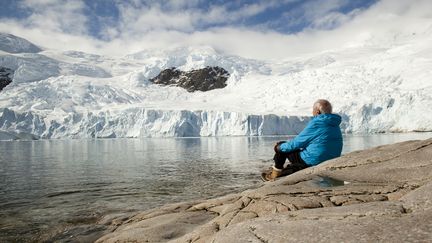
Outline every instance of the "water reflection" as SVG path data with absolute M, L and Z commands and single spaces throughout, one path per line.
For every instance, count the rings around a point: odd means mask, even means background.
M 0 142 L 0 241 L 38 241 L 46 232 L 58 231 L 74 225 L 90 224 L 102 215 L 114 212 L 124 212 L 128 210 L 142 210 L 168 203 L 220 195 L 260 185 L 259 172 L 263 167 L 271 165 L 267 162 L 272 156 L 273 145 L 277 141 L 289 139 L 291 137 L 231 137 L 225 138 L 144 139 L 69 140 L 24 141 Z M 422 139 L 431 137 L 431 133 L 418 133 L 416 134 L 388 134 L 361 136 L 345 136 L 343 153 L 378 145 L 411 139 Z
M 328 188 L 333 187 L 342 186 L 346 184 L 349 184 L 349 182 L 344 181 L 329 177 L 317 177 L 312 180 L 312 183 L 320 187 Z

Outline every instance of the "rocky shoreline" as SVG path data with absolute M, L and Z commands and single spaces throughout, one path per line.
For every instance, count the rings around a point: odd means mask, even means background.
M 97 240 L 97 242 L 254 242 L 426 242 L 432 241 L 432 158 L 432 139 L 418 141 L 411 141 L 382 146 L 366 150 L 353 152 L 315 167 L 304 170 L 276 181 L 264 183 L 262 187 L 213 199 L 173 204 L 132 215 L 107 216 L 97 223 L 108 228 L 109 232 Z

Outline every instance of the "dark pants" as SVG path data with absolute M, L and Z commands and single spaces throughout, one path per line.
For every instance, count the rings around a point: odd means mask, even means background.
M 287 158 L 290 162 L 291 163 L 287 165 L 287 168 L 289 168 L 293 170 L 293 172 L 295 172 L 306 168 L 309 167 L 303 160 L 300 155 L 300 151 L 298 149 L 297 151 L 289 152 L 290 153 L 279 152 L 275 153 L 274 158 L 273 157 L 275 164 L 275 168 L 280 169 L 284 169 L 284 165 Z

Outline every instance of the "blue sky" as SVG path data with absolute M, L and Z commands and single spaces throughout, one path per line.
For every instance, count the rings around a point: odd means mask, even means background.
M 2 8 L 0 8 L 0 17 L 19 20 L 29 19 L 32 15 L 44 12 L 41 8 L 56 8 L 63 2 L 73 2 L 80 3 L 78 9 L 86 18 L 84 25 L 85 33 L 99 39 L 109 39 L 115 37 L 104 34 L 105 28 L 121 28 L 122 24 L 127 25 L 126 19 L 127 11 L 131 8 L 140 10 L 145 14 L 153 11 L 154 17 L 158 18 L 157 11 L 163 12 L 167 15 L 181 15 L 185 14 L 191 16 L 196 14 L 195 19 L 189 19 L 191 26 L 171 25 L 164 25 L 146 26 L 144 30 L 153 29 L 173 30 L 185 32 L 202 31 L 209 29 L 228 26 L 240 28 L 249 28 L 261 31 L 274 31 L 287 34 L 300 32 L 306 28 L 324 28 L 329 29 L 337 27 L 340 22 L 334 21 L 317 27 L 316 20 L 331 14 L 338 14 L 345 15 L 352 12 L 364 10 L 370 7 L 377 0 L 290 0 L 286 1 L 256 0 L 214 0 L 210 1 L 194 0 L 186 1 L 182 0 L 166 1 L 142 0 L 88 0 L 84 1 L 40 0 L 2 0 Z M 63 30 L 74 34 L 74 28 L 68 29 L 66 25 Z M 206 15 L 215 15 L 207 19 Z
M 44 47 L 64 50 L 71 49 L 99 53 L 119 55 L 147 49 L 206 45 L 226 53 L 261 59 L 278 58 L 289 55 L 320 51 L 337 47 L 344 43 L 356 42 L 407 23 L 411 18 L 428 18 L 432 5 L 430 0 L 244 0 L 215 0 L 209 1 L 197 0 L 111 0 L 2 0 L 0 11 L 0 31 L 18 35 Z

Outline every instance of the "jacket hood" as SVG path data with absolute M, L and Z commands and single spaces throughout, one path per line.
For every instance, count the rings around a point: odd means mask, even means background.
M 340 116 L 336 114 L 321 114 L 319 115 L 314 117 L 313 119 L 317 122 L 321 122 L 330 126 L 339 126 L 341 122 L 341 116 Z

